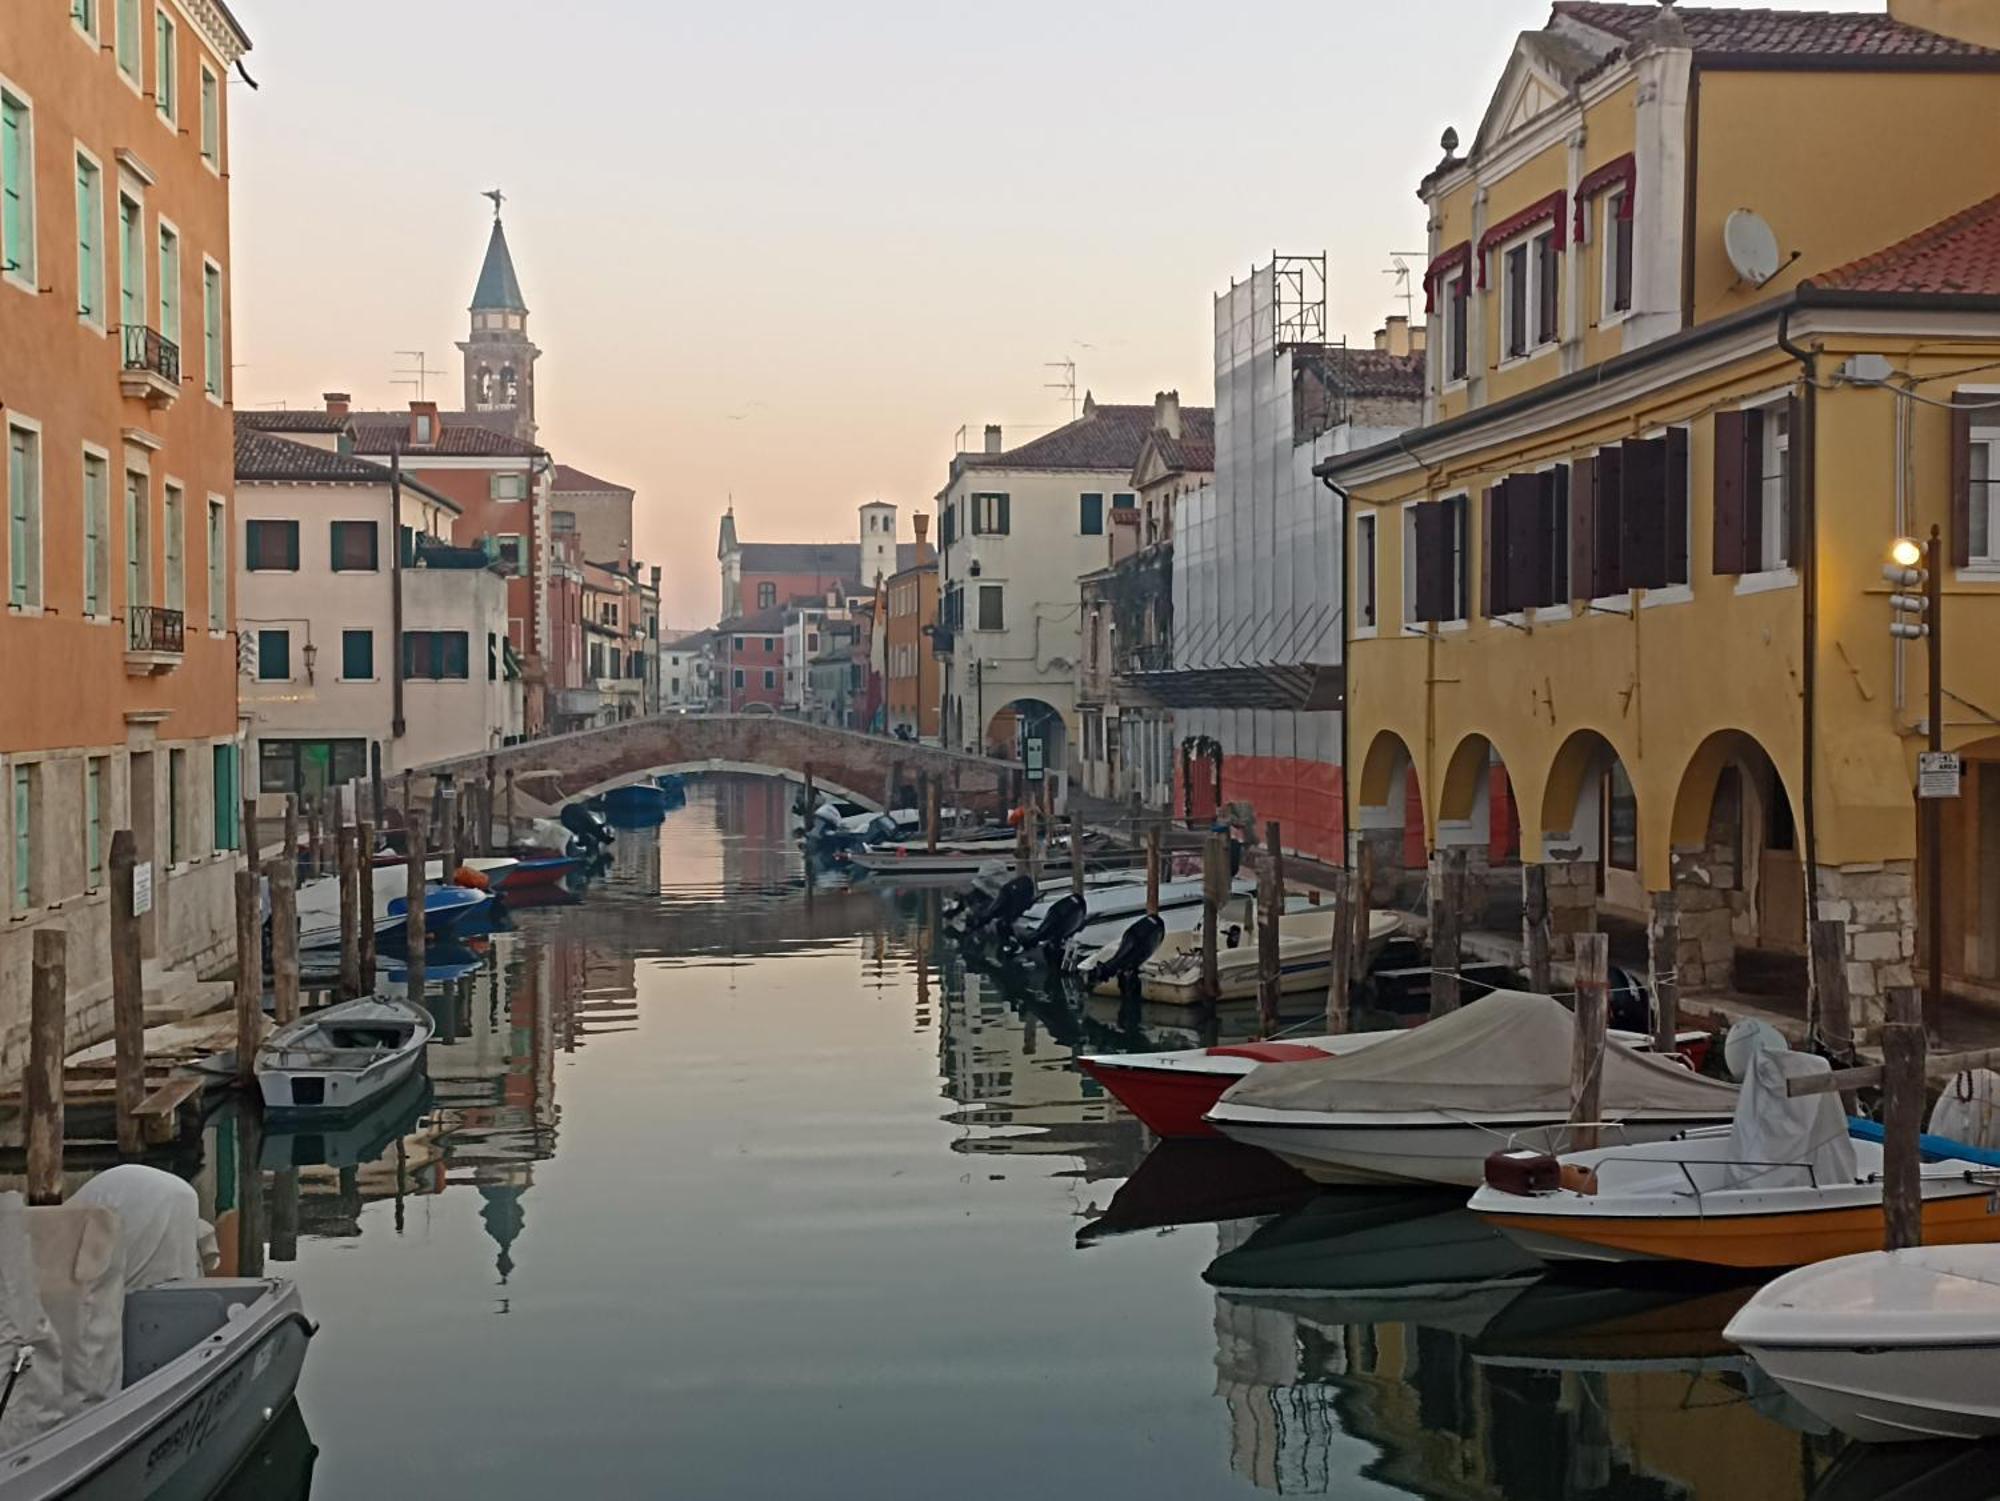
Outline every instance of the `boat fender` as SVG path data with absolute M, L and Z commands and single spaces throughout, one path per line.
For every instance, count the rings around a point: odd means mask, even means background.
M 1498 1191 L 1519 1196 L 1529 1196 L 1554 1192 L 1563 1185 L 1561 1168 L 1556 1158 L 1548 1154 L 1525 1149 L 1495 1151 L 1487 1157 L 1484 1170 L 1485 1182 Z
M 452 877 L 453 884 L 465 888 L 489 892 L 491 885 L 490 879 L 483 873 L 466 866 L 460 866 Z
M 1560 1187 L 1564 1190 L 1587 1196 L 1594 1196 L 1599 1189 L 1596 1169 L 1576 1164 L 1559 1163 Z

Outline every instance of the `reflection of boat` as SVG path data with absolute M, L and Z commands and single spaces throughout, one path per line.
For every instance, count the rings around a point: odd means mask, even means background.
M 340 1003 L 314 1012 L 272 1033 L 258 1049 L 255 1072 L 266 1112 L 337 1113 L 358 1109 L 396 1086 L 422 1064 L 424 1048 L 436 1027 L 430 1013 L 406 1001 L 371 996 Z
M 378 1097 L 373 1103 L 336 1121 L 322 1124 L 282 1120 L 262 1135 L 260 1166 L 267 1171 L 309 1166 L 355 1167 L 377 1160 L 397 1138 L 407 1135 L 431 1106 L 432 1082 L 420 1072 Z
M 425 960 L 425 983 L 435 983 L 457 979 L 482 967 L 484 961 L 481 955 L 463 943 L 447 940 L 427 946 Z M 381 983 L 390 987 L 408 987 L 409 973 L 406 955 L 383 959 L 380 967 Z M 401 991 L 390 990 L 391 995 Z
M 1349 1055 L 1258 1069 L 1227 1091 L 1207 1119 L 1227 1136 L 1274 1152 L 1327 1183 L 1415 1182 L 1471 1188 L 1482 1182 L 1487 1155 L 1512 1143 L 1545 1148 L 1565 1138 L 1570 1111 L 1570 1074 L 1576 1024 L 1571 1013 L 1552 997 L 1502 991 L 1402 1035 L 1396 1042 Z M 1726 1122 L 1736 1102 L 1735 1089 L 1608 1039 L 1602 1061 L 1601 1098 L 1607 1138 L 1635 1143 L 1655 1142 L 1690 1128 Z
M 1679 1285 L 1634 1286 L 1594 1281 L 1543 1280 L 1528 1290 L 1483 1330 L 1472 1351 L 1477 1358 L 1515 1361 L 1552 1369 L 1574 1364 L 1599 1370 L 1658 1362 L 1685 1362 L 1732 1356 L 1737 1352 L 1723 1336 L 1723 1327 L 1755 1290 L 1752 1283 L 1693 1291 Z
M 2000 1252 L 1988 1246 L 1926 1246 L 1848 1256 L 1791 1271 L 1758 1292 L 1724 1331 L 1799 1401 L 1849 1436 L 1868 1442 L 1900 1442 L 1931 1438 L 1978 1439 L 2000 1437 Z
M 1160 1141 L 1113 1196 L 1105 1211 L 1078 1231 L 1079 1243 L 1137 1231 L 1272 1215 L 1297 1207 L 1317 1192 L 1307 1178 L 1269 1154 L 1218 1139 L 1203 1141 Z
M 1810 1493 L 1809 1501 L 1991 1501 L 2000 1491 L 2000 1443 L 1973 1444 L 1960 1441 L 1937 1441 L 1888 1447 L 1854 1444 L 1843 1450 Z
M 1307 907 L 1281 915 L 1278 942 L 1281 989 L 1288 992 L 1325 987 L 1330 970 L 1332 937 L 1336 913 L 1333 906 Z M 1143 999 L 1158 1004 L 1194 1005 L 1201 999 L 1201 932 L 1199 926 L 1166 934 L 1156 952 L 1139 967 L 1137 978 Z M 1241 917 L 1223 923 L 1216 958 L 1219 1000 L 1244 999 L 1258 994 L 1260 961 L 1257 911 L 1254 901 L 1246 899 Z M 1355 972 L 1366 975 L 1387 943 L 1404 924 L 1400 913 L 1378 911 L 1370 914 L 1369 941 Z M 1115 981 L 1105 980 L 1103 993 L 1116 993 Z
M 275 1419 L 235 1475 L 211 1501 L 309 1501 L 313 1469 L 319 1452 L 308 1431 L 302 1414 L 295 1399 Z

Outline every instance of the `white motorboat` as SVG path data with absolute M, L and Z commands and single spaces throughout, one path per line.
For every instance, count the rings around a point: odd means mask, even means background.
M 1933 1438 L 1978 1439 L 2000 1436 L 2000 1246 L 1925 1246 L 1906 1250 L 1857 1254 L 1802 1267 L 1761 1288 L 1723 1331 L 1800 1403 L 1841 1431 L 1863 1442 L 1901 1442 Z
M 408 1001 L 366 996 L 316 1011 L 273 1033 L 258 1050 L 255 1072 L 267 1113 L 313 1112 L 331 1114 L 355 1110 L 395 1087 L 423 1064 L 424 1048 L 436 1028 L 430 1013 Z
M 1287 993 L 1325 987 L 1329 979 L 1336 908 L 1330 905 L 1290 907 L 1279 917 L 1279 957 L 1281 989 Z M 1147 1002 L 1168 1005 L 1194 1005 L 1202 1000 L 1201 924 L 1198 918 L 1190 928 L 1168 931 L 1157 950 L 1140 966 L 1137 977 L 1140 993 Z M 1218 913 L 1217 1000 L 1247 1000 L 1258 995 L 1261 958 L 1258 940 L 1259 915 L 1254 897 L 1242 897 Z M 1405 921 L 1400 913 L 1380 911 L 1370 913 L 1369 938 L 1364 952 L 1357 958 L 1355 974 L 1364 976 Z M 1118 994 L 1116 979 L 1104 979 L 1095 988 L 1100 995 Z
M 1116 928 L 1092 948 L 1114 941 L 1133 920 L 1147 912 L 1146 882 L 1142 871 L 1136 878 L 1130 870 L 1105 873 L 1103 880 L 1093 883 L 1086 877 L 1085 900 L 1085 925 L 1071 941 L 1076 942 L 1091 926 Z M 1158 891 L 1161 913 L 1191 907 L 1199 914 L 1204 887 L 1199 878 L 1163 882 Z M 1060 882 L 1014 922 L 1015 936 L 1028 939 L 1040 928 L 1050 909 L 1072 892 L 1069 882 Z M 1233 894 L 1245 894 L 1255 890 L 1250 878 L 1240 878 L 1232 885 Z
M 341 944 L 340 881 L 336 875 L 308 880 L 297 889 L 300 951 L 337 949 Z M 425 907 L 427 931 L 436 935 L 457 924 L 490 899 L 489 893 L 443 882 L 441 862 L 430 862 L 426 868 Z M 399 936 L 406 924 L 408 873 L 405 863 L 375 866 L 371 874 L 374 926 L 378 939 Z M 469 862 L 492 880 L 523 863 L 509 857 Z
M 1473 1188 L 1483 1181 L 1485 1159 L 1499 1149 L 1527 1146 L 1545 1151 L 1567 1140 L 1575 1022 L 1571 1012 L 1551 997 L 1503 990 L 1383 1044 L 1344 1056 L 1257 1068 L 1223 1095 L 1205 1120 L 1225 1136 L 1272 1152 L 1322 1183 L 1410 1182 Z M 1606 1042 L 1600 1091 L 1603 1137 L 1626 1144 L 1662 1140 L 1689 1128 L 1727 1124 L 1737 1103 L 1735 1088 L 1697 1075 L 1679 1064 L 1637 1052 L 1613 1039 Z

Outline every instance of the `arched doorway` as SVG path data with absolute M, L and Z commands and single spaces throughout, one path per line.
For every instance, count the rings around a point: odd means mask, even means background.
M 1795 990 L 1803 985 L 1808 910 L 1800 834 L 1793 800 L 1772 757 L 1751 735 L 1730 729 L 1711 734 L 1696 748 L 1681 776 L 1673 809 L 1670 850 L 1681 937 L 1680 972 L 1684 990 L 1735 988 L 1755 992 Z
M 1543 858 L 1556 863 L 1581 862 L 1596 866 L 1598 907 L 1641 921 L 1647 916 L 1649 907 L 1644 887 L 1640 812 L 1637 793 L 1620 753 L 1608 738 L 1596 730 L 1583 729 L 1567 737 L 1553 758 L 1541 802 Z
M 1422 789 L 1409 747 L 1395 731 L 1379 730 L 1365 754 L 1356 786 L 1352 825 L 1357 846 L 1365 845 L 1370 851 L 1376 873 L 1372 896 L 1377 901 L 1400 900 L 1421 887 L 1427 864 L 1428 839 Z
M 1060 710 L 1040 698 L 1024 697 L 1010 700 L 992 713 L 983 731 L 981 749 L 986 755 L 1011 761 L 1032 777 L 1037 766 L 1050 788 L 1050 796 L 1056 805 L 1061 804 L 1067 783 L 1069 759 L 1069 739 L 1066 723 Z
M 1468 734 L 1452 752 L 1439 788 L 1435 843 L 1439 850 L 1464 849 L 1467 864 L 1469 916 L 1474 925 L 1509 930 L 1517 925 L 1520 907 L 1521 828 L 1518 807 L 1506 761 L 1485 735 Z

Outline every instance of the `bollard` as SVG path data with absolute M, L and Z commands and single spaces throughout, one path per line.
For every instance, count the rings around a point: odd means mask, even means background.
M 425 976 L 425 951 L 426 939 L 424 906 L 426 841 L 422 828 L 412 825 L 406 832 L 408 850 L 406 860 L 407 873 L 405 942 L 409 993 L 413 999 L 421 998 Z
M 339 984 L 343 998 L 350 999 L 360 995 L 360 939 L 359 886 L 355 829 L 343 820 L 337 829 L 336 840 L 340 906 L 340 941 Z
M 1566 1151 L 1594 1150 L 1600 1145 L 1601 1083 L 1608 1014 L 1608 938 L 1601 933 L 1577 934 L 1575 1021 L 1571 1084 L 1572 1111 Z
M 285 1026 L 298 1019 L 300 1008 L 300 969 L 298 953 L 299 929 L 296 898 L 296 867 L 291 857 L 281 857 L 270 862 L 267 869 L 271 897 L 270 934 L 274 1018 L 277 1026 Z
M 1539 862 L 1522 865 L 1523 927 L 1528 989 L 1536 994 L 1550 994 L 1553 990 L 1551 955 L 1552 936 L 1546 867 Z
M 136 1113 L 146 1093 L 141 941 L 135 907 L 135 837 L 130 829 L 115 831 L 109 852 L 111 973 L 116 1087 L 115 1108 L 120 1156 L 130 1160 L 144 1153 L 143 1127 Z
M 258 873 L 250 868 L 235 872 L 237 967 L 234 996 L 237 1022 L 237 1080 L 246 1090 L 255 1087 L 255 1055 L 261 1035 L 262 1009 L 261 921 Z
M 63 1202 L 64 1086 L 66 978 L 66 931 L 47 927 L 34 931 L 32 954 L 29 1055 L 25 1076 L 27 1198 L 30 1205 L 51 1205 Z
M 1326 1003 L 1326 1031 L 1332 1035 L 1341 1035 L 1349 1030 L 1355 946 L 1351 906 L 1353 883 L 1352 874 L 1343 869 L 1332 872 L 1332 907 L 1333 913 L 1329 979 Z
M 1654 994 L 1654 1050 L 1660 1057 L 1672 1057 L 1677 1050 L 1679 922 L 1676 895 L 1670 890 L 1652 893 L 1652 919 L 1648 928 L 1649 958 Z
M 1267 1036 L 1276 1028 L 1279 1018 L 1282 975 L 1280 953 L 1280 919 L 1284 905 L 1283 862 L 1279 821 L 1271 820 L 1266 825 L 1265 854 L 1258 885 L 1258 940 L 1259 968 L 1258 991 L 1260 1031 Z
M 1926 1101 L 1927 1042 L 1919 993 L 1914 987 L 1893 987 L 1888 990 L 1889 1018 L 1882 1030 L 1884 1069 L 1883 1207 L 1885 1226 L 1885 1249 L 1893 1251 L 1923 1244 L 1921 1161 L 1919 1143 Z
M 1430 1016 L 1435 1018 L 1457 1010 L 1461 1003 L 1459 977 L 1460 959 L 1460 926 L 1465 879 L 1466 857 L 1463 849 L 1452 849 L 1435 854 L 1432 861 L 1431 939 L 1432 949 Z
M 375 990 L 377 957 L 374 885 L 375 823 L 365 820 L 358 826 L 356 842 L 358 857 L 356 866 L 360 980 L 362 993 L 372 994 Z

